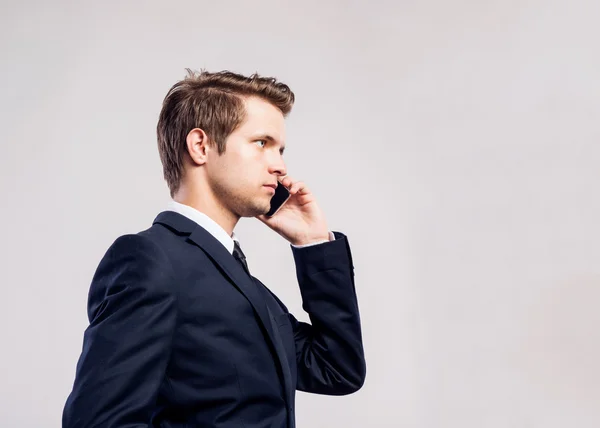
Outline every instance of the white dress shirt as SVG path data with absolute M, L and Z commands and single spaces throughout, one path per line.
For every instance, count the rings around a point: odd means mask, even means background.
M 167 210 L 178 213 L 190 219 L 205 229 L 213 236 L 232 254 L 234 249 L 234 241 L 239 241 L 234 233 L 234 231 L 230 237 L 225 230 L 215 221 L 205 214 L 189 206 L 171 200 L 168 205 Z M 325 240 L 303 245 L 292 245 L 297 248 L 301 248 L 319 244 L 335 240 L 334 234 L 330 230 L 329 235 L 329 241 Z

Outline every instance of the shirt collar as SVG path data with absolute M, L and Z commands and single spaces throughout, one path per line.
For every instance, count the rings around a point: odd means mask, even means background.
M 209 232 L 214 237 L 233 255 L 234 241 L 239 241 L 234 232 L 230 237 L 227 233 L 221 226 L 208 216 L 194 208 L 171 200 L 167 206 L 167 210 L 170 211 L 176 212 L 186 217 L 195 222 Z

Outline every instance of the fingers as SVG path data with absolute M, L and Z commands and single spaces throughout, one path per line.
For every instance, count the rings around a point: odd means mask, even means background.
M 287 176 L 285 176 L 279 180 L 281 184 L 283 184 L 289 191 L 289 188 L 293 181 L 291 177 Z
M 305 183 L 300 181 L 295 181 L 292 177 L 286 176 L 281 180 L 281 184 L 285 186 L 292 195 L 299 193 L 304 194 L 308 193 L 308 189 Z
M 303 194 L 307 193 L 307 188 L 304 182 L 295 182 L 289 189 L 289 191 L 292 195 L 297 194 Z

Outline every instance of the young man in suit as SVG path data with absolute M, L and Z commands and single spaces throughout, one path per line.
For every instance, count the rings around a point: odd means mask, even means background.
M 289 87 L 275 79 L 257 76 L 245 77 L 231 72 L 191 73 L 171 88 L 164 100 L 157 127 L 158 145 L 165 176 L 173 200 L 168 210 L 159 214 L 148 230 L 119 237 L 106 252 L 95 273 L 90 288 L 88 306 L 89 325 L 84 334 L 83 350 L 78 363 L 74 385 L 63 412 L 63 427 L 170 427 L 288 427 L 295 427 L 295 390 L 334 395 L 350 394 L 363 386 L 365 366 L 351 252 L 345 234 L 329 231 L 325 218 L 308 186 L 288 176 L 283 158 L 285 135 L 284 118 L 290 111 L 295 98 Z M 283 303 L 251 274 L 233 230 L 240 217 L 255 217 L 290 242 L 304 307 L 312 323 L 298 322 Z M 290 190 L 291 197 L 274 217 L 265 217 L 278 180 Z

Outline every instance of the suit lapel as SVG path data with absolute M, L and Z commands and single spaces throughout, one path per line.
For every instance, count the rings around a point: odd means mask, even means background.
M 159 223 L 181 235 L 189 235 L 187 240 L 204 250 L 207 254 L 221 269 L 231 282 L 246 298 L 253 308 L 261 324 L 267 333 L 266 335 L 270 346 L 274 349 L 283 375 L 283 379 L 286 392 L 286 399 L 289 404 L 295 387 L 291 383 L 291 376 L 285 350 L 280 338 L 278 328 L 275 323 L 261 291 L 260 284 L 256 284 L 252 278 L 244 271 L 242 267 L 219 241 L 203 228 L 191 220 L 177 213 L 167 211 L 159 214 L 154 223 Z
M 293 401 L 293 394 L 295 389 L 295 385 L 292 385 L 292 378 L 285 348 L 278 330 L 280 328 L 275 324 L 275 319 L 267 304 L 266 306 L 272 330 L 275 332 L 274 339 L 274 344 L 280 363 L 284 380 L 284 385 L 286 385 L 286 399 L 289 408 Z M 262 284 L 256 284 L 257 287 L 262 287 Z M 268 292 L 266 289 L 264 292 Z

